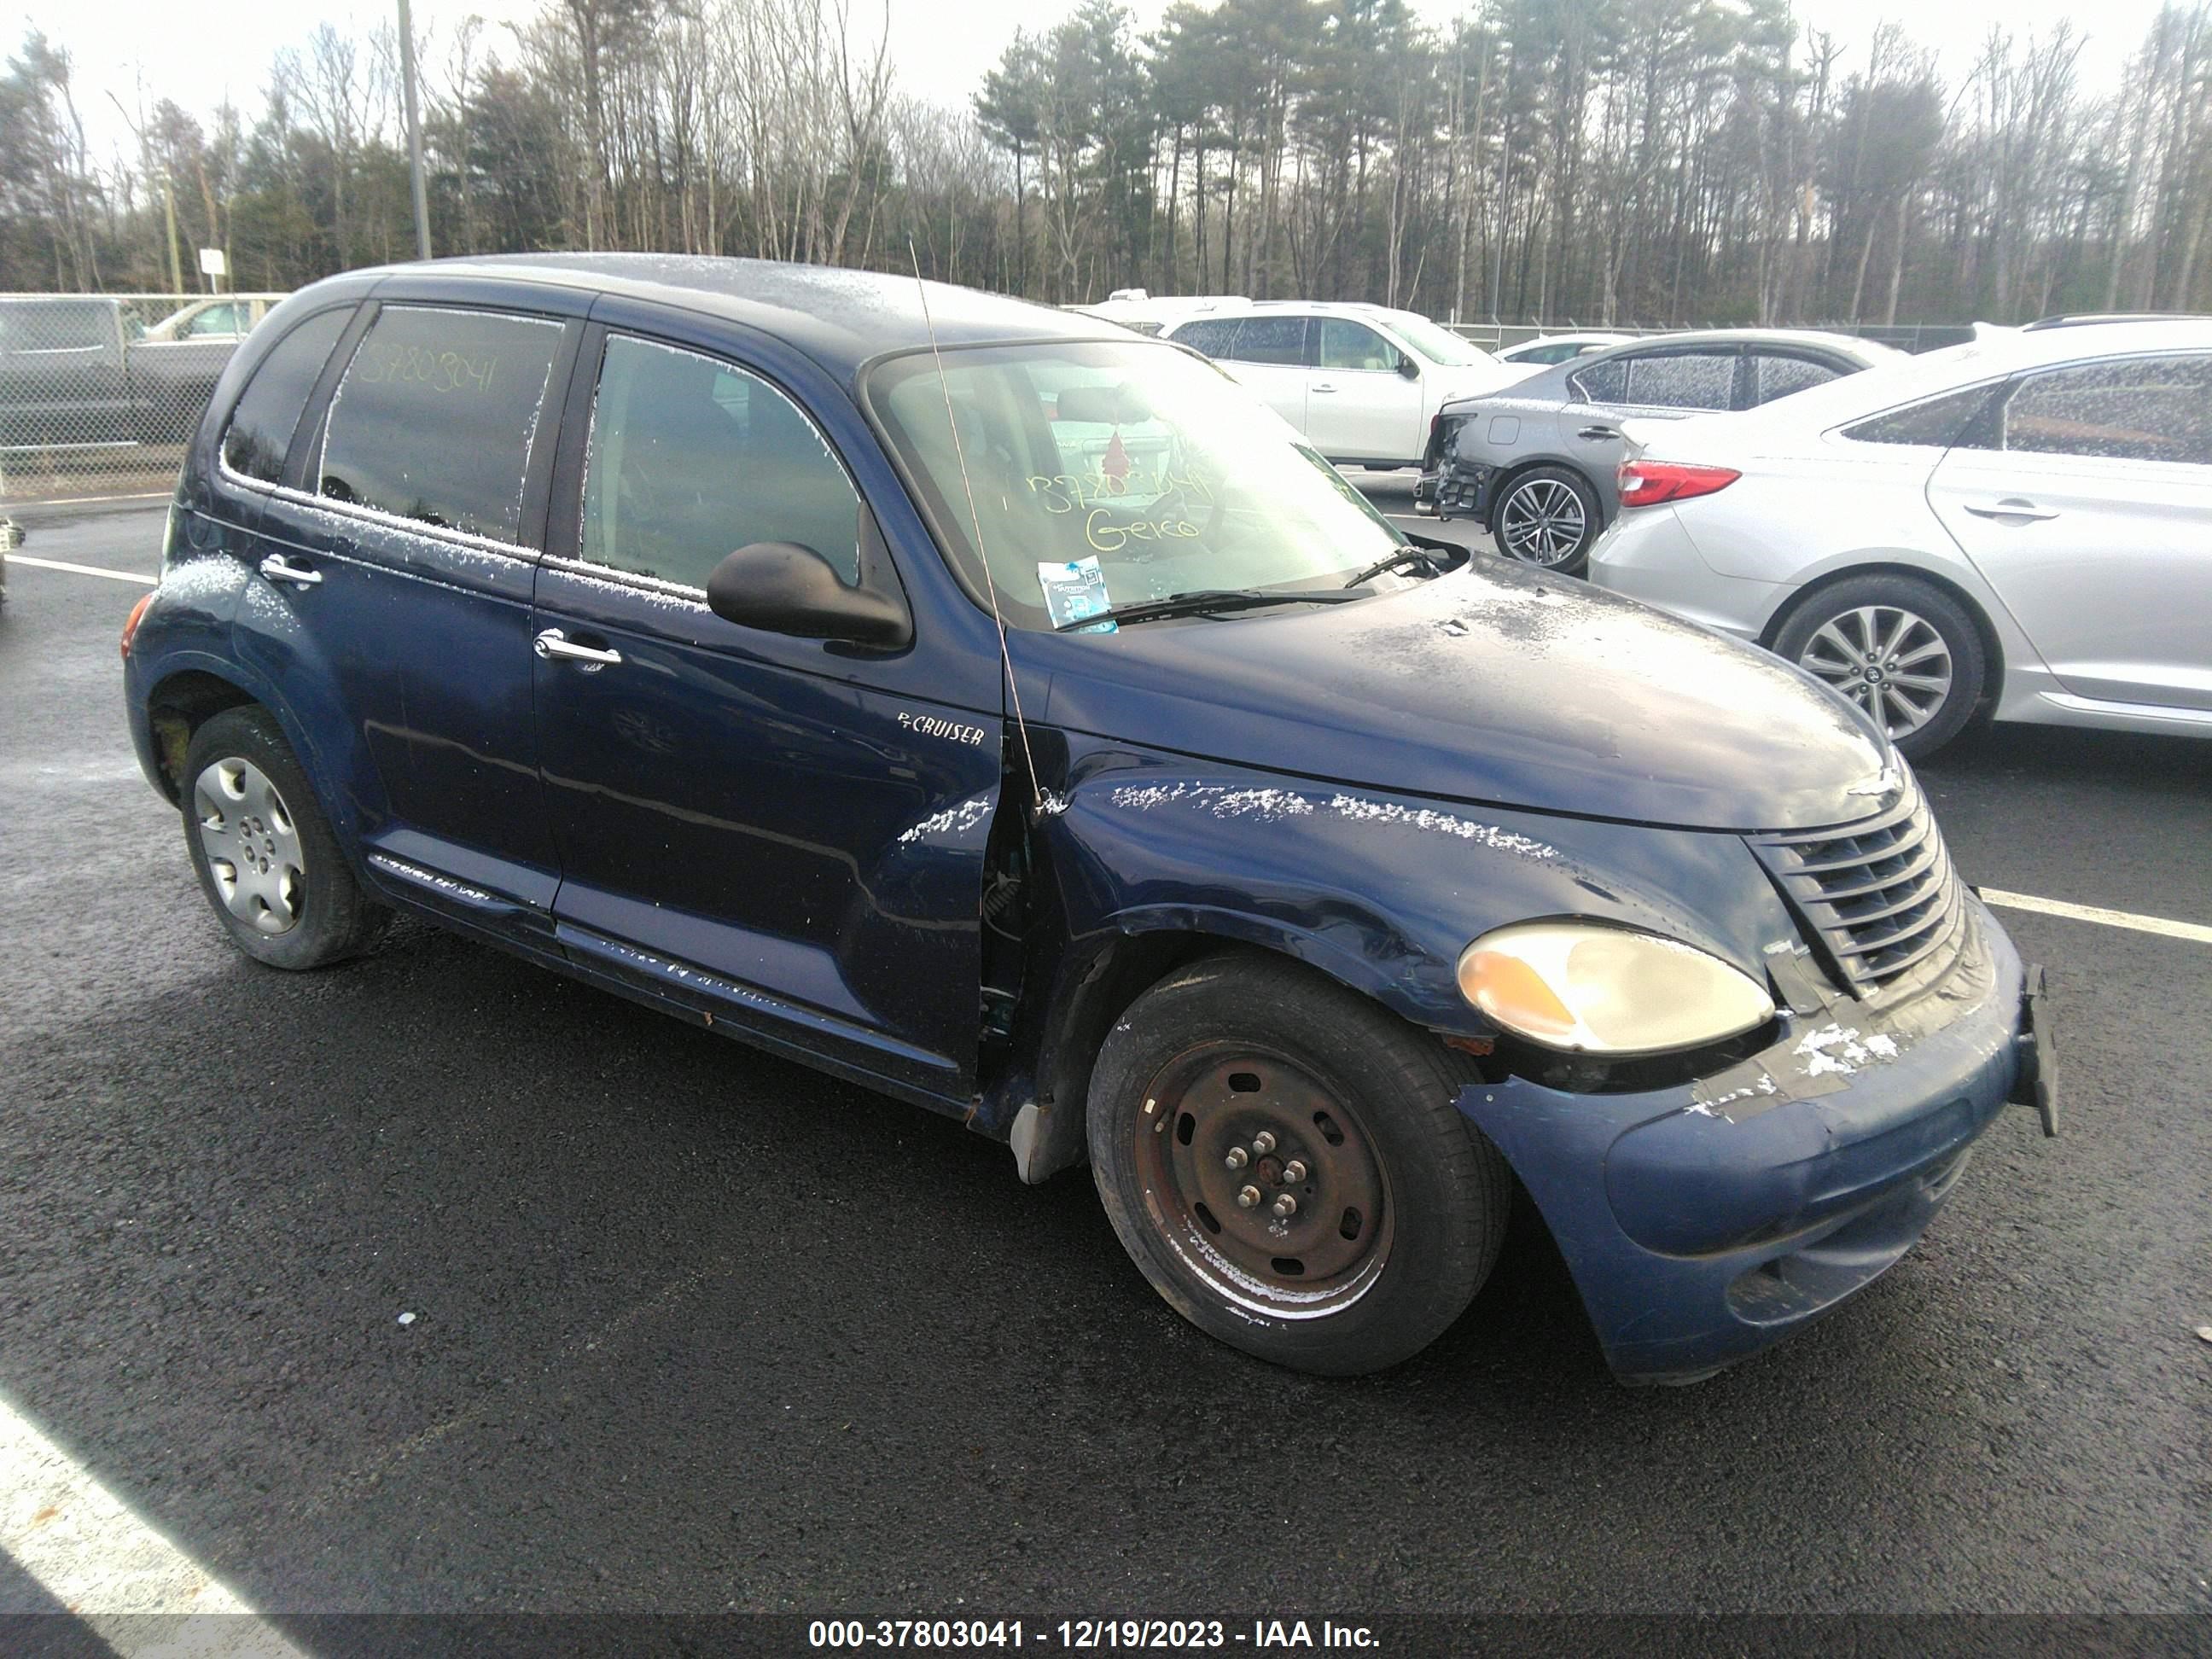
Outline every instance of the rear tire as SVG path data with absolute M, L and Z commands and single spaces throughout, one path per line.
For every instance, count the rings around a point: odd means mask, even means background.
M 355 879 L 308 781 L 272 715 L 257 705 L 224 710 L 204 722 L 189 744 L 179 792 L 182 819 L 191 863 L 210 908 L 236 945 L 256 961 L 289 971 L 313 969 L 356 955 L 370 943 L 389 919 L 389 910 L 368 899 Z
M 1582 475 L 1566 467 L 1549 465 L 1532 468 L 1513 477 L 1489 510 L 1488 520 L 1498 550 L 1504 556 L 1563 574 L 1579 575 L 1586 569 L 1589 551 L 1602 527 L 1602 512 L 1595 489 Z
M 1199 1328 L 1260 1358 L 1313 1374 L 1352 1375 L 1384 1369 L 1417 1353 L 1459 1318 L 1492 1268 L 1510 1209 L 1510 1176 L 1501 1155 L 1453 1106 L 1460 1078 L 1441 1045 L 1361 998 L 1290 962 L 1237 955 L 1206 958 L 1172 975 L 1139 997 L 1105 1040 L 1090 1089 L 1086 1126 L 1095 1178 L 1107 1213 L 1129 1255 L 1162 1297 Z
M 1981 632 L 1963 605 L 1934 585 L 1907 576 L 1875 573 L 1845 579 L 1810 595 L 1792 611 L 1774 639 L 1776 653 L 1832 687 L 1886 728 L 1899 753 L 1914 761 L 1936 752 L 1959 735 L 1975 714 L 1987 680 L 1988 659 Z

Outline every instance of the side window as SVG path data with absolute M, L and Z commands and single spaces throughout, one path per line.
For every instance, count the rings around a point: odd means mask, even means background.
M 1324 369 L 1374 372 L 1396 372 L 1403 355 L 1373 330 L 1362 324 L 1338 318 L 1320 318 L 1313 322 L 1318 334 L 1316 365 Z
M 2212 356 L 2178 356 L 2076 365 L 2025 377 L 2012 394 L 2003 411 L 2002 447 L 2006 450 L 2149 461 L 2212 464 Z
M 1738 357 L 1734 351 L 1714 352 L 1676 351 L 1627 358 L 1627 404 L 1711 411 L 1731 408 Z
M 222 459 L 232 471 L 250 478 L 274 483 L 282 477 L 287 447 L 304 406 L 331 354 L 355 313 L 350 306 L 318 313 L 295 326 L 262 359 L 234 410 L 223 437 Z
M 732 551 L 757 542 L 781 541 L 805 545 L 823 556 L 849 585 L 860 582 L 859 497 L 847 473 L 814 425 L 785 394 L 765 380 L 716 358 L 626 337 L 611 335 L 607 343 L 594 403 L 584 484 L 581 557 L 588 562 L 702 590 L 714 568 Z
M 1304 317 L 1263 316 L 1245 318 L 1239 323 L 1231 350 L 1226 355 L 1237 361 L 1255 363 L 1303 366 L 1305 361 L 1304 350 L 1306 320 Z
M 1759 405 L 1838 378 L 1839 371 L 1832 366 L 1808 358 L 1789 355 L 1755 353 L 1753 361 L 1756 379 L 1751 404 Z
M 14 314 L 21 327 L 10 331 L 9 349 L 21 352 L 88 352 L 116 343 L 115 309 L 103 302 L 66 302 L 31 304 Z
M 1996 387 L 1986 385 L 1946 394 L 1880 415 L 1843 429 L 1842 436 L 1861 442 L 1948 447 L 1968 441 L 1969 429 L 1988 404 Z
M 333 500 L 357 503 L 406 519 L 511 544 L 520 538 L 523 477 L 563 327 L 550 320 L 471 311 L 386 306 L 363 338 L 330 403 L 317 493 Z
M 1585 402 L 1595 404 L 1620 404 L 1626 401 L 1628 374 L 1627 361 L 1615 357 L 1580 369 L 1570 377 L 1569 386 L 1575 396 Z
M 209 307 L 189 320 L 184 331 L 187 337 L 234 336 L 245 331 L 239 305 L 228 303 Z
M 1214 318 L 1191 322 L 1176 330 L 1170 337 L 1176 343 L 1191 347 L 1212 359 L 1228 356 L 1237 326 L 1236 319 Z

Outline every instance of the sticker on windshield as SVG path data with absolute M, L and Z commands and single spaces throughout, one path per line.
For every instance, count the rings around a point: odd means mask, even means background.
M 1048 617 L 1056 629 L 1088 617 L 1098 615 L 1112 608 L 1098 558 L 1088 556 L 1079 560 L 1062 562 L 1040 562 L 1036 568 Z M 1117 632 L 1119 625 L 1109 620 L 1078 631 L 1086 632 Z

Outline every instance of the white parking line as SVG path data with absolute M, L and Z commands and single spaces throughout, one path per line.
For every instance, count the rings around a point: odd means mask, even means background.
M 33 557 L 18 553 L 6 556 L 9 563 L 83 575 L 100 577 L 149 586 L 158 583 L 158 577 L 76 563 Z
M 172 489 L 104 495 L 42 499 L 24 501 L 18 504 L 19 510 L 82 504 L 96 504 L 170 499 L 175 492 Z
M 256 1616 L 239 1597 L 149 1527 L 94 1476 L 0 1398 L 0 1547 L 13 1561 L 125 1659 L 160 1655 L 252 1656 L 254 1659 L 301 1659 L 301 1651 Z M 179 1625 L 174 1615 L 230 1615 Z
M 2182 921 L 1983 888 L 1979 896 L 1989 904 L 2201 943 L 2212 945 L 2212 926 Z

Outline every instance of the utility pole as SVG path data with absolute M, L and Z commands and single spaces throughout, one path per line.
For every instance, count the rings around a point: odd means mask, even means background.
M 165 170 L 162 181 L 167 246 L 173 292 L 183 293 L 181 267 L 177 239 L 177 230 L 173 204 L 173 181 L 170 174 Z
M 427 260 L 432 257 L 417 94 L 416 76 L 409 0 L 398 0 L 399 43 L 403 75 L 404 101 L 409 146 L 411 189 L 418 258 Z

